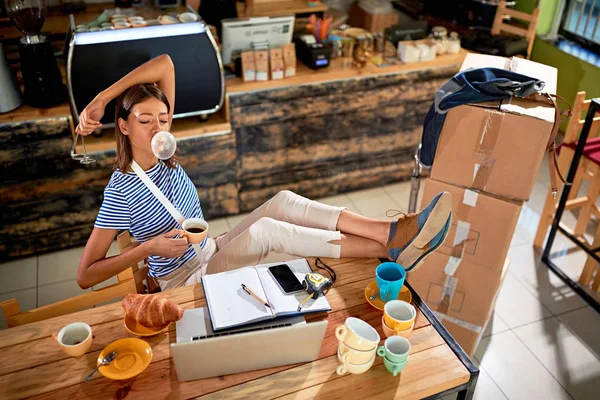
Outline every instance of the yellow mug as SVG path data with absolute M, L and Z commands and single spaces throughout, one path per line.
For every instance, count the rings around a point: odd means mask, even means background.
M 183 221 L 182 225 L 183 231 L 180 235 L 181 237 L 185 237 L 189 243 L 196 244 L 200 243 L 207 237 L 209 225 L 205 220 L 198 218 L 190 218 Z
M 378 346 L 380 339 L 380 337 L 377 331 L 366 322 L 354 317 L 350 317 L 346 319 L 344 324 L 337 327 L 335 333 L 337 339 L 353 349 L 364 351 L 369 351 Z
M 340 363 L 336 369 L 336 373 L 339 375 L 343 375 L 347 373 L 356 374 L 361 374 L 369 370 L 372 366 L 375 360 L 375 354 L 368 362 L 360 364 L 346 363 L 344 362 L 343 358 L 338 349 L 338 359 Z
M 375 354 L 377 349 L 376 347 L 371 350 L 364 351 L 362 350 L 358 350 L 346 345 L 344 342 L 339 342 L 338 352 L 340 356 L 341 361 L 345 364 L 349 363 L 354 364 L 363 364 L 368 362 L 372 359 Z
M 401 336 L 408 339 L 412 333 L 413 331 L 414 325 L 414 321 L 412 324 L 410 328 L 406 330 L 400 331 L 396 331 L 389 327 L 385 322 L 384 317 L 382 317 L 382 329 L 384 333 L 384 335 L 388 338 L 392 336 Z
M 393 300 L 386 303 L 384 307 L 384 321 L 387 326 L 397 332 L 410 329 L 414 322 L 416 317 L 416 309 L 411 304 L 401 300 Z
M 92 329 L 88 324 L 80 322 L 72 323 L 62 328 L 58 333 L 54 333 L 52 336 L 58 343 L 62 350 L 68 355 L 74 357 L 78 357 L 86 353 L 90 349 L 92 342 Z

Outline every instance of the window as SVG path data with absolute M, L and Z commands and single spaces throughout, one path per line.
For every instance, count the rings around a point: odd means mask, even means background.
M 565 6 L 562 17 L 559 33 L 567 39 L 576 43 L 596 53 L 600 53 L 600 28 L 599 24 L 600 6 L 600 0 L 567 0 Z

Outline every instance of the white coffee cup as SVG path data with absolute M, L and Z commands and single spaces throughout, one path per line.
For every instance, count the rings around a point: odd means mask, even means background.
M 92 345 L 92 329 L 88 324 L 81 322 L 75 322 L 77 323 L 72 323 L 62 328 L 59 332 L 52 335 L 53 338 L 56 339 L 63 351 L 70 356 L 74 357 L 78 357 L 86 353 Z
M 345 320 L 344 325 L 339 325 L 335 331 L 337 339 L 347 345 L 357 350 L 366 351 L 371 350 L 377 346 L 380 340 L 380 337 L 378 333 L 374 328 L 364 321 L 354 317 L 350 317 Z
M 340 363 L 336 369 L 336 373 L 339 375 L 343 375 L 347 373 L 356 374 L 361 374 L 367 371 L 371 368 L 373 364 L 375 359 L 375 355 L 367 362 L 362 364 L 344 363 L 343 357 L 340 353 L 338 348 L 338 359 Z
M 197 14 L 190 12 L 184 12 L 179 15 L 178 18 L 182 23 L 196 22 L 199 18 Z

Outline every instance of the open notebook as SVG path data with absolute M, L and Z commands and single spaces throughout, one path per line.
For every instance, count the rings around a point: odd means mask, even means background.
M 298 305 L 308 294 L 304 291 L 289 295 L 285 294 L 268 270 L 268 267 L 286 263 L 302 283 L 306 274 L 312 271 L 306 259 L 298 259 L 291 261 L 257 265 L 216 274 L 202 276 L 202 282 L 214 332 L 215 331 L 279 317 L 332 310 L 324 295 L 315 300 L 311 299 L 304 303 L 301 312 L 297 311 Z M 242 289 L 241 284 L 245 285 L 257 295 L 268 303 L 272 308 L 267 307 L 256 300 Z

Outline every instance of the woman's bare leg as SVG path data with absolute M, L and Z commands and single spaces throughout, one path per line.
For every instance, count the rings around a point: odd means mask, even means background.
M 362 216 L 343 209 L 338 220 L 336 229 L 340 231 L 344 234 L 348 234 L 361 237 L 378 243 L 385 249 L 390 233 L 391 221 L 378 220 Z M 342 246 L 342 253 L 344 251 Z
M 384 245 L 376 241 L 355 235 L 342 233 L 342 239 L 331 241 L 328 243 L 336 244 L 341 246 L 340 257 L 343 258 L 350 258 L 357 257 L 364 258 L 387 258 L 388 256 L 386 248 Z

